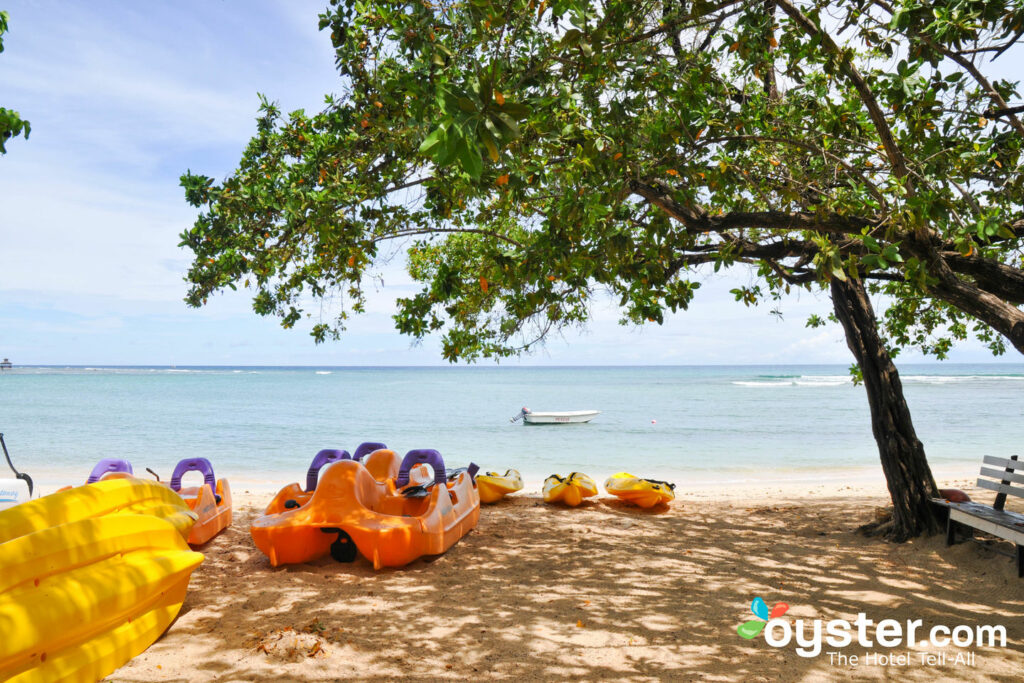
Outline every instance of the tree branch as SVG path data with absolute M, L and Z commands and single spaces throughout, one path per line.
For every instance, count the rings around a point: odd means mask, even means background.
M 873 123 L 892 166 L 894 174 L 901 179 L 908 179 L 909 173 L 905 158 L 902 151 L 897 144 L 885 116 L 867 83 L 851 61 L 838 46 L 829 34 L 818 27 L 802 12 L 787 0 L 776 0 L 777 5 L 798 25 L 810 36 L 818 39 L 823 47 L 832 55 L 840 69 L 855 88 Z M 908 182 L 907 192 L 913 195 L 913 184 Z
M 833 213 L 822 215 L 809 212 L 791 212 L 774 211 L 752 212 L 732 212 L 718 216 L 710 216 L 701 209 L 694 209 L 675 200 L 670 194 L 671 190 L 660 179 L 648 182 L 630 181 L 630 191 L 640 196 L 683 224 L 688 234 L 702 234 L 714 232 L 724 232 L 745 228 L 755 228 L 771 230 L 803 230 L 823 233 L 834 232 L 860 236 L 864 231 L 878 226 L 880 222 L 856 217 L 850 217 Z
M 1020 113 L 1024 113 L 1024 105 L 1020 105 L 1018 106 L 1010 107 L 992 108 L 986 109 L 983 113 L 983 115 L 989 118 L 999 118 L 1005 116 L 1012 116 Z

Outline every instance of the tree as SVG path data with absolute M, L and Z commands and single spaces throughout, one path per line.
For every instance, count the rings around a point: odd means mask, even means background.
M 290 327 L 301 319 L 308 299 L 339 301 L 331 318 L 313 321 L 316 341 L 338 337 L 351 313 L 362 310 L 364 284 L 384 244 L 408 243 L 409 271 L 424 289 L 400 302 L 395 326 L 416 339 L 441 330 L 445 358 L 499 357 L 528 351 L 552 330 L 583 323 L 598 290 L 618 298 L 627 323 L 661 322 L 666 312 L 687 308 L 706 269 L 749 264 L 760 282 L 733 292 L 745 304 L 782 297 L 794 288 L 827 287 L 867 387 L 875 433 L 896 513 L 884 532 L 899 540 L 935 528 L 927 500 L 936 490 L 886 345 L 916 345 L 939 356 L 972 332 L 1000 353 L 1006 341 L 1024 353 L 1021 147 L 1024 129 L 1010 104 L 1016 85 L 986 77 L 981 69 L 1018 43 L 1024 24 L 1024 9 L 1015 3 L 950 0 L 929 4 L 859 0 L 794 5 L 788 0 L 601 3 L 571 0 L 401 2 L 336 0 L 320 22 L 330 32 L 346 90 L 317 114 L 283 113 L 264 98 L 257 130 L 236 172 L 221 183 L 189 172 L 181 178 L 189 202 L 205 209 L 181 242 L 195 253 L 187 302 L 197 306 L 222 287 L 253 286 L 253 309 Z M 881 328 L 868 300 L 872 291 L 893 297 Z
M 31 129 L 29 122 L 21 118 L 18 112 L 0 107 L 0 154 L 6 154 L 5 144 L 8 139 L 23 134 L 27 140 Z M 0 53 L 4 52 L 2 35 L 7 32 L 9 15 L 5 11 L 0 11 Z

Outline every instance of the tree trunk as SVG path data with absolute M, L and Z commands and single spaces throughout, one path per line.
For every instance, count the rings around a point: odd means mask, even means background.
M 896 542 L 939 530 L 939 524 L 929 499 L 938 495 L 936 485 L 926 459 L 923 445 L 917 438 L 897 370 L 878 334 L 876 317 L 862 282 L 851 279 L 844 282 L 834 277 L 830 286 L 834 310 L 844 330 L 848 346 L 860 367 L 869 402 L 874 436 L 877 443 L 884 473 L 893 504 L 893 517 L 889 521 L 867 525 L 861 529 L 869 534 L 881 534 Z

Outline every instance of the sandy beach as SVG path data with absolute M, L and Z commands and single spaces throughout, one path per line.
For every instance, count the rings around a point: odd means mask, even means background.
M 111 681 L 510 680 L 709 680 L 732 681 L 885 680 L 1018 680 L 1024 648 L 1024 580 L 1018 580 L 1011 560 L 976 542 L 946 548 L 941 534 L 895 546 L 854 533 L 887 500 L 882 485 L 825 484 L 681 490 L 669 510 L 652 514 L 604 497 L 575 509 L 546 505 L 530 490 L 483 509 L 479 526 L 443 556 L 395 570 L 374 571 L 364 559 L 345 565 L 329 560 L 275 569 L 251 543 L 247 526 L 269 498 L 265 491 L 236 490 L 234 526 L 202 548 L 207 558 L 193 576 L 188 596 L 178 619 L 160 640 L 109 677 Z M 786 619 L 855 619 L 863 611 L 872 621 L 922 619 L 924 627 L 1004 625 L 1007 647 L 859 647 L 856 641 L 841 654 L 859 656 L 858 663 L 830 661 L 827 644 L 818 657 L 798 657 L 795 646 L 772 648 L 761 635 L 749 641 L 737 636 L 737 626 L 754 618 L 749 605 L 756 596 L 790 605 Z M 939 483 L 967 489 L 985 503 L 991 499 L 962 480 Z

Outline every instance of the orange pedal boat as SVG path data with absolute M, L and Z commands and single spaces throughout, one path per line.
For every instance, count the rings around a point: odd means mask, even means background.
M 387 448 L 385 444 L 377 442 L 364 442 L 358 446 L 353 457 L 346 450 L 330 449 L 322 449 L 314 457 L 307 472 L 305 489 L 297 482 L 290 483 L 279 491 L 265 509 L 265 514 L 273 514 L 304 505 L 309 501 L 317 486 L 319 473 L 321 469 L 330 464 L 342 460 L 353 460 L 360 461 L 368 455 L 364 464 L 376 480 L 383 481 L 397 477 L 401 459 L 397 454 Z
M 337 561 L 352 562 L 359 553 L 372 562 L 375 568 L 403 566 L 424 555 L 437 555 L 446 551 L 478 524 L 481 500 L 475 482 L 476 465 L 447 474 L 441 455 L 435 449 L 410 450 L 401 462 L 395 477 L 380 480 L 371 473 L 371 465 L 383 464 L 390 451 L 376 451 L 366 463 L 341 458 L 323 470 L 320 480 L 303 504 L 296 497 L 280 503 L 280 511 L 268 513 L 254 520 L 250 530 L 255 544 L 268 558 L 273 566 L 311 561 L 330 553 Z M 432 481 L 418 484 L 409 481 L 415 469 L 425 471 L 428 464 L 434 473 Z
M 189 545 L 201 545 L 206 543 L 232 523 L 232 499 L 229 485 L 226 479 L 216 480 L 211 462 L 205 458 L 188 458 L 180 461 L 174 469 L 171 480 L 166 484 L 181 496 L 187 504 L 198 516 L 187 540 Z M 204 478 L 203 485 L 183 488 L 181 484 L 182 475 L 194 471 L 201 473 Z

